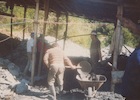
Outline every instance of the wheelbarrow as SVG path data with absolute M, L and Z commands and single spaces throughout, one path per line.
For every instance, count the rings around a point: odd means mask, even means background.
M 79 69 L 77 69 L 77 71 L 79 75 L 76 76 L 76 78 L 78 81 L 80 85 L 84 90 L 84 93 L 86 97 L 86 100 L 92 100 L 95 96 L 98 89 L 102 86 L 104 82 L 106 82 L 107 79 L 106 78 L 104 75 L 95 75 L 95 74 L 93 75 L 89 74 L 91 70 L 91 66 L 87 61 L 83 61 L 79 63 L 78 66 L 82 67 Z

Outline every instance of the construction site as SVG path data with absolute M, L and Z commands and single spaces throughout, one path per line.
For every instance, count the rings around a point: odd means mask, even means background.
M 36 51 L 37 45 L 37 38 L 40 34 L 40 29 L 43 36 L 41 40 L 44 44 L 46 40 L 49 45 L 53 42 L 57 42 L 67 55 L 75 66 L 77 66 L 77 69 L 66 68 L 64 75 L 64 87 L 62 96 L 57 95 L 57 100 L 126 100 L 121 94 L 121 86 L 122 78 L 124 74 L 126 65 L 128 58 L 135 49 L 125 45 L 123 45 L 121 51 L 119 50 L 121 42 L 122 28 L 121 21 L 115 17 L 118 15 L 131 19 L 135 24 L 139 24 L 140 20 L 140 11 L 139 13 L 140 2 L 136 0 L 131 1 L 131 0 L 82 0 L 26 0 L 0 0 L 0 3 L 5 5 L 9 10 L 10 8 L 10 13 L 0 12 L 0 16 L 8 16 L 10 19 L 10 32 L 6 32 L 5 30 L 0 29 L 0 93 L 0 100 L 53 100 L 48 87 L 47 78 L 48 74 L 48 70 L 43 61 L 43 53 L 38 56 Z M 95 75 L 91 74 L 92 67 L 90 61 L 90 50 L 70 40 L 68 34 L 68 25 L 82 25 L 79 23 L 69 23 L 68 16 L 72 16 L 84 19 L 88 19 L 92 25 L 96 21 L 103 23 L 112 23 L 115 25 L 114 34 L 115 41 L 114 41 L 114 46 L 113 55 L 109 54 L 110 49 L 110 45 L 106 47 L 101 48 L 102 60 L 95 69 L 94 72 Z M 31 8 L 35 10 L 34 17 L 30 22 L 33 26 L 32 30 L 35 34 L 34 39 L 33 53 L 32 60 L 32 70 L 25 75 L 23 73 L 28 60 L 27 53 L 26 49 L 27 41 L 30 37 L 30 32 L 28 28 L 28 33 L 26 33 L 26 24 L 28 19 L 26 19 L 26 14 L 27 8 Z M 13 12 L 14 6 L 18 6 L 24 8 L 23 29 L 21 34 L 13 32 L 13 25 L 19 23 L 13 23 L 14 18 L 18 19 Z M 54 29 L 55 37 L 50 34 L 46 34 L 46 26 L 53 23 L 57 27 Z M 50 22 L 47 20 L 50 12 L 55 13 L 57 18 L 56 22 Z M 64 33 L 62 38 L 58 40 L 59 34 L 58 29 L 61 24 L 65 25 Z M 39 12 L 40 10 L 44 12 L 44 18 L 41 20 L 39 20 Z M 64 23 L 59 22 L 60 15 L 64 15 L 66 18 Z M 55 87 L 56 93 L 58 90 L 57 83 L 55 83 Z M 86 35 L 79 35 L 75 36 L 70 37 L 78 37 Z M 0 24 L 1 28 L 5 24 Z M 43 52 L 43 46 L 40 50 Z M 43 22 L 42 26 L 38 25 Z M 87 33 L 86 36 L 90 36 Z M 89 25 L 89 23 L 84 23 Z M 42 29 L 41 31 L 40 26 Z

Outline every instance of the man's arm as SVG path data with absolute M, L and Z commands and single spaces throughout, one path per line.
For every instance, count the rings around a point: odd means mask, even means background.
M 46 52 L 43 59 L 46 66 L 49 68 L 49 61 L 48 63 L 49 54 Z
M 67 68 L 70 68 L 75 69 L 76 67 L 76 66 L 72 64 L 71 60 L 66 56 L 64 56 L 64 62 L 67 66 Z
M 99 49 L 99 53 L 100 61 L 102 61 L 101 49 L 100 51 Z
M 31 42 L 30 40 L 31 52 L 31 59 L 33 54 L 34 40 L 33 39 Z
M 101 51 L 100 42 L 99 40 L 98 50 L 99 56 L 99 60 L 102 61 L 102 56 Z

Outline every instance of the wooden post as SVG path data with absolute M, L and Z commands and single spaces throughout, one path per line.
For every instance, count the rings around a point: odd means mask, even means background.
M 58 28 L 59 24 L 57 24 L 56 23 L 56 41 L 57 43 L 58 33 Z M 59 21 L 60 14 L 58 13 L 56 13 L 57 20 L 55 21 L 58 23 Z
M 115 40 L 115 44 L 113 58 L 113 68 L 114 66 L 116 70 L 117 68 L 117 61 L 119 53 L 119 48 L 120 40 L 119 42 L 120 38 L 122 29 L 121 27 L 121 23 L 119 19 L 118 18 L 116 27 L 115 32 L 116 35 Z M 117 16 L 118 14 L 122 16 L 123 12 L 123 6 L 122 5 L 118 6 Z
M 114 49 L 113 58 L 113 64 L 114 70 L 113 68 L 111 76 L 112 74 L 113 76 L 113 71 L 116 71 L 114 69 L 117 69 L 117 62 L 119 53 L 119 49 L 120 41 L 121 33 L 122 29 L 120 20 L 118 18 L 116 27 L 115 32 L 115 40 L 114 45 L 115 45 Z M 114 92 L 115 88 L 116 81 L 115 78 L 114 80 L 112 76 L 111 85 L 111 91 Z M 119 5 L 118 8 L 117 15 L 118 15 L 122 16 L 123 12 L 123 5 Z
M 11 32 L 10 36 L 13 37 L 13 18 L 11 16 L 11 25 L 10 26 Z M 10 8 L 11 12 L 11 15 L 13 15 L 13 8 Z
M 64 33 L 64 40 L 63 49 L 65 49 L 65 44 L 67 36 L 68 24 L 68 13 L 66 13 L 66 29 Z
M 38 23 L 39 9 L 39 0 L 35 0 L 36 2 L 36 8 L 35 13 L 34 26 L 34 34 L 35 32 L 34 39 L 34 43 L 33 50 L 32 61 L 32 65 L 31 78 L 31 85 L 35 84 L 34 83 L 34 72 L 35 68 L 36 54 L 36 45 L 37 37 L 38 27 Z
M 26 20 L 26 16 L 27 8 L 25 5 L 24 10 L 24 18 L 23 23 L 24 21 L 23 28 L 23 41 L 25 38 L 25 32 L 26 22 L 25 24 Z
M 11 32 L 10 36 L 13 37 L 13 18 L 11 16 L 11 23 L 10 27 L 11 31 L 10 34 Z M 14 4 L 13 3 L 10 5 L 11 15 L 13 15 Z M 13 42 L 11 38 L 11 52 L 13 49 Z
M 40 76 L 41 69 L 43 56 L 44 52 L 44 38 L 46 30 L 46 25 L 47 23 L 45 21 L 47 21 L 49 12 L 49 0 L 44 0 L 44 11 L 45 9 L 44 16 L 44 21 L 43 31 L 43 35 L 41 45 L 41 50 L 39 60 L 38 72 L 38 76 Z

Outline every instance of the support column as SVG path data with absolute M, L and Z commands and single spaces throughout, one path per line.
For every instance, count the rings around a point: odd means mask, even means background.
M 56 41 L 57 43 L 58 33 L 58 29 L 59 23 L 58 25 L 60 14 L 61 13 L 56 13 L 57 20 L 55 21 L 57 22 L 56 27 Z
M 23 28 L 23 41 L 25 38 L 25 33 L 26 21 L 26 17 L 27 7 L 25 5 L 24 10 L 24 18 L 23 23 L 24 21 Z
M 117 64 L 118 56 L 120 52 L 119 51 L 120 41 L 121 37 L 121 33 L 122 29 L 120 20 L 118 18 L 115 31 L 114 35 L 115 33 L 115 38 L 114 42 L 115 40 L 114 45 L 113 60 L 113 67 L 114 67 L 112 71 L 112 75 L 111 73 L 112 77 L 111 84 L 111 91 L 114 92 L 115 88 L 115 84 L 119 81 L 116 79 L 114 79 L 113 75 L 114 77 L 113 73 L 116 69 L 117 71 Z M 123 12 L 123 5 L 119 5 L 117 11 L 117 15 L 118 15 L 122 16 Z M 117 76 L 117 73 L 114 75 Z
M 10 36 L 13 37 L 13 18 L 11 16 L 11 21 L 10 30 L 11 28 Z M 13 7 L 10 7 L 11 13 L 12 16 L 13 14 Z
M 113 58 L 113 66 L 116 70 L 117 68 L 117 61 L 119 53 L 119 49 L 120 41 L 119 42 L 121 35 L 122 29 L 120 20 L 118 18 L 116 27 L 115 32 L 116 36 L 115 37 L 115 44 Z M 123 11 L 123 6 L 121 5 L 119 6 L 118 7 L 117 15 L 121 15 L 122 17 Z
M 44 0 L 44 11 L 45 9 L 44 16 L 44 20 L 43 31 L 43 35 L 41 45 L 41 50 L 39 60 L 38 72 L 38 76 L 40 76 L 41 69 L 42 63 L 44 52 L 44 38 L 46 30 L 46 25 L 47 23 L 46 22 L 48 18 L 49 10 L 49 0 Z
M 65 44 L 67 36 L 68 24 L 68 13 L 66 13 L 66 29 L 64 33 L 64 40 L 63 49 L 65 49 Z
M 36 54 L 36 48 L 37 36 L 38 28 L 38 24 L 39 10 L 39 0 L 35 0 L 36 2 L 36 8 L 35 13 L 34 26 L 34 34 L 35 32 L 34 39 L 34 43 L 33 50 L 32 61 L 32 65 L 31 78 L 31 85 L 35 84 L 34 83 L 34 74 L 35 68 Z
M 10 31 L 10 36 L 13 37 L 13 18 L 11 16 L 11 20 Z M 14 4 L 11 4 L 10 7 L 11 15 L 13 15 Z M 10 45 L 11 43 L 11 52 L 13 49 L 13 43 L 12 38 L 10 41 L 11 41 Z

